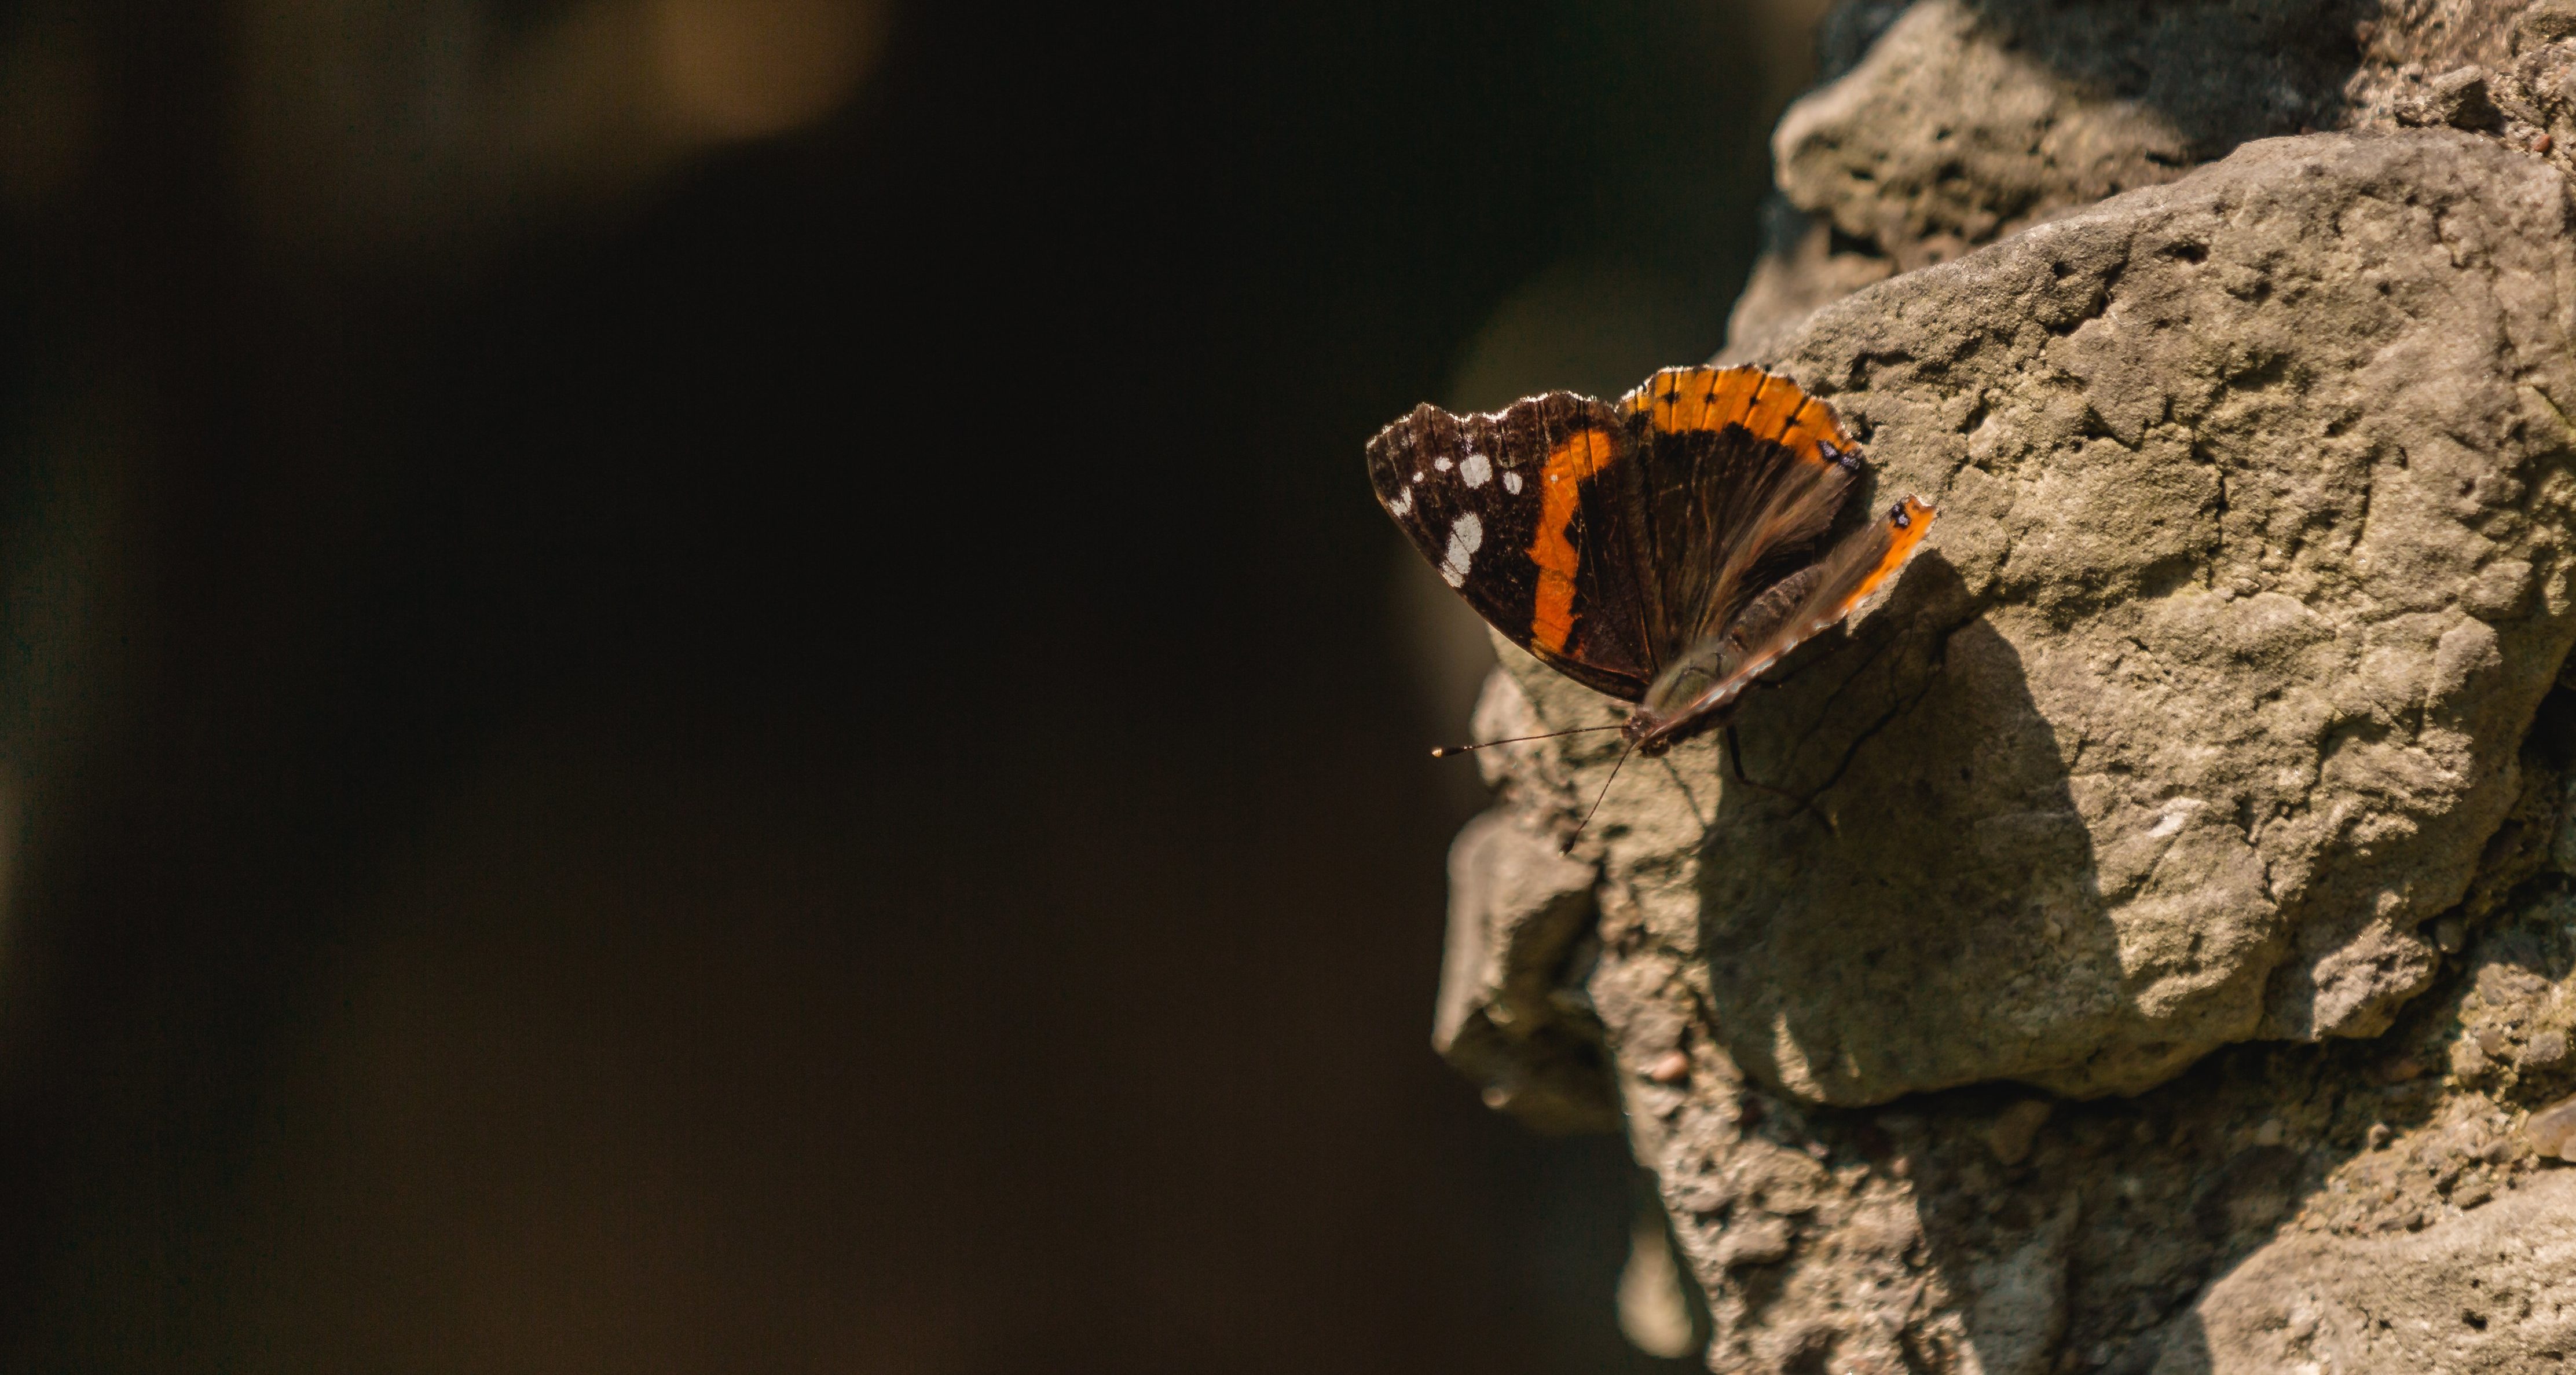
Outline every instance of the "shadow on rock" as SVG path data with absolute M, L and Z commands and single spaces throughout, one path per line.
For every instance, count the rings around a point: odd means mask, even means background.
M 1783 690 L 1760 694 L 1744 710 L 1740 733 L 1748 777 L 1815 800 L 1807 810 L 1761 789 L 1728 785 L 1701 851 L 1702 949 L 1730 1053 L 1758 1077 L 1814 1100 L 1853 1102 L 1887 1096 L 1877 1085 L 1973 1081 L 1999 1063 L 2039 1070 L 2067 1060 L 2063 1045 L 2118 1014 L 2118 951 L 2055 733 L 2031 697 L 2016 650 L 1982 618 L 1958 619 L 1966 598 L 1953 568 L 1929 555 L 1910 571 L 1897 597 L 1854 638 L 1798 666 Z

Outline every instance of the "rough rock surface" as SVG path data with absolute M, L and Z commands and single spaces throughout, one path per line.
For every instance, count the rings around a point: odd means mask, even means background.
M 1559 978 L 1577 941 L 1590 942 L 1595 867 L 1562 855 L 1555 840 L 1533 832 L 1511 812 L 1494 811 L 1469 824 L 1452 845 L 1448 941 L 1432 1036 L 1435 1049 L 1483 1088 L 1486 1101 L 1545 1131 L 1616 1130 L 1620 1112 L 1602 1073 L 1599 1030 L 1586 1001 Z
M 2171 180 L 2189 167 L 2251 139 L 2332 124 L 2357 55 L 2349 6 L 2327 7 L 2309 2 L 2068 5 L 2026 0 L 1924 0 L 1896 18 L 1849 74 L 1797 103 L 1779 124 L 1773 142 L 1781 186 L 1792 201 L 1909 268 L 1944 259 L 2016 228 L 2127 189 Z
M 1828 27 L 1830 83 L 1783 120 L 1773 250 L 1738 306 L 1726 357 L 1769 362 L 1831 398 L 1869 442 L 1879 499 L 1915 491 L 1943 509 L 1926 554 L 1845 636 L 1803 650 L 1740 713 L 1745 788 L 1710 740 L 1624 771 L 1574 855 L 1596 869 L 1597 939 L 1483 916 L 1484 930 L 1547 932 L 1507 977 L 1486 953 L 1463 1006 L 1541 1008 L 1542 1035 L 1491 1039 L 1487 1084 L 1575 1083 L 1601 1059 L 1713 1318 L 1716 1371 L 2213 1372 L 2546 1369 L 2575 1356 L 2557 1317 L 2575 1204 L 2555 1156 L 2576 1149 L 2576 1022 L 2576 833 L 2561 780 L 2576 760 L 2576 692 L 2556 685 L 2576 626 L 2568 537 L 2576 484 L 2576 278 L 2567 179 L 2576 110 L 2576 0 L 2111 4 L 1925 0 L 1847 5 Z M 1485 751 L 1500 826 L 1563 835 L 1610 771 L 1616 748 L 1581 737 Z M 1617 707 L 1508 651 L 1477 715 L 1486 739 L 1617 719 Z M 1529 878 L 1464 910 L 1540 912 L 1548 883 Z
M 1925 554 L 1847 641 L 1816 647 L 1740 714 L 1749 776 L 1811 800 L 1807 809 L 1722 782 L 1709 745 L 1622 779 L 1586 839 L 1605 857 L 1603 909 L 1689 965 L 1717 1014 L 1709 1031 L 1756 1078 L 1813 1101 L 1858 1105 L 1954 1085 L 2010 1078 L 2077 1095 L 2138 1091 L 2241 1038 L 2372 1034 L 2431 976 L 2433 951 L 2414 928 L 2458 902 L 2520 788 L 2514 752 L 2576 633 L 2565 540 L 2576 479 L 2556 396 L 2576 408 L 2576 270 L 2563 181 L 2553 169 L 2452 132 L 2261 141 L 2177 184 L 2128 194 L 1959 261 L 1869 288 L 1817 314 L 1780 361 L 1868 431 L 1881 499 L 1916 491 L 1943 509 Z M 1543 729 L 1611 720 L 1614 705 L 1523 659 L 1516 678 Z M 1570 762 L 1569 811 L 1616 761 L 1614 739 L 1509 747 Z

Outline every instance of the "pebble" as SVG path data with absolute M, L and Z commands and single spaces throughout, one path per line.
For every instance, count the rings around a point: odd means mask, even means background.
M 2024 1099 L 2005 1109 L 1988 1129 L 1988 1143 L 1998 1161 L 2008 1166 L 2018 1164 L 2028 1156 L 2039 1130 L 2051 1113 L 2052 1105 L 2043 1099 Z
M 2536 1111 L 2525 1124 L 2524 1134 L 2540 1154 L 2566 1160 L 2576 1160 L 2576 1097 L 2569 1097 Z

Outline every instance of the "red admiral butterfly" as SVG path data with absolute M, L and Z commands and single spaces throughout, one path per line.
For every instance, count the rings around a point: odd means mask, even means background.
M 1917 547 L 1936 512 L 1911 496 L 1836 542 L 1825 539 L 1863 467 L 1857 447 L 1830 408 L 1788 380 L 1753 367 L 1664 369 L 1614 404 L 1562 391 L 1521 400 L 1499 413 L 1457 417 L 1426 404 L 1374 437 L 1366 453 L 1376 497 L 1451 586 L 1509 640 L 1581 683 L 1636 705 L 1620 732 L 1649 758 L 1726 719 L 1738 695 L 1796 646 L 1840 621 L 1898 570 Z

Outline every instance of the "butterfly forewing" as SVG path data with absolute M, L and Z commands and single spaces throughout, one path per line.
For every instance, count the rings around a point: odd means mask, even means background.
M 1527 399 L 1497 414 L 1458 417 L 1425 405 L 1372 440 L 1368 466 L 1379 499 L 1441 576 L 1505 636 L 1580 682 L 1641 705 L 1628 724 L 1631 737 L 1650 754 L 1721 718 L 1745 686 L 1797 645 L 1838 621 L 1903 565 L 1933 514 L 1911 498 L 1837 542 L 1826 538 L 1862 473 L 1856 446 L 1830 408 L 1788 380 L 1753 367 L 1665 369 L 1613 405 L 1563 392 Z
M 1459 416 L 1425 405 L 1380 433 L 1367 448 L 1370 477 L 1379 500 L 1450 586 L 1507 638 L 1586 685 L 1634 702 L 1654 675 L 1638 572 L 1642 561 L 1633 488 L 1636 452 L 1627 422 L 1608 404 L 1568 393 L 1553 393 L 1521 401 L 1499 413 Z

